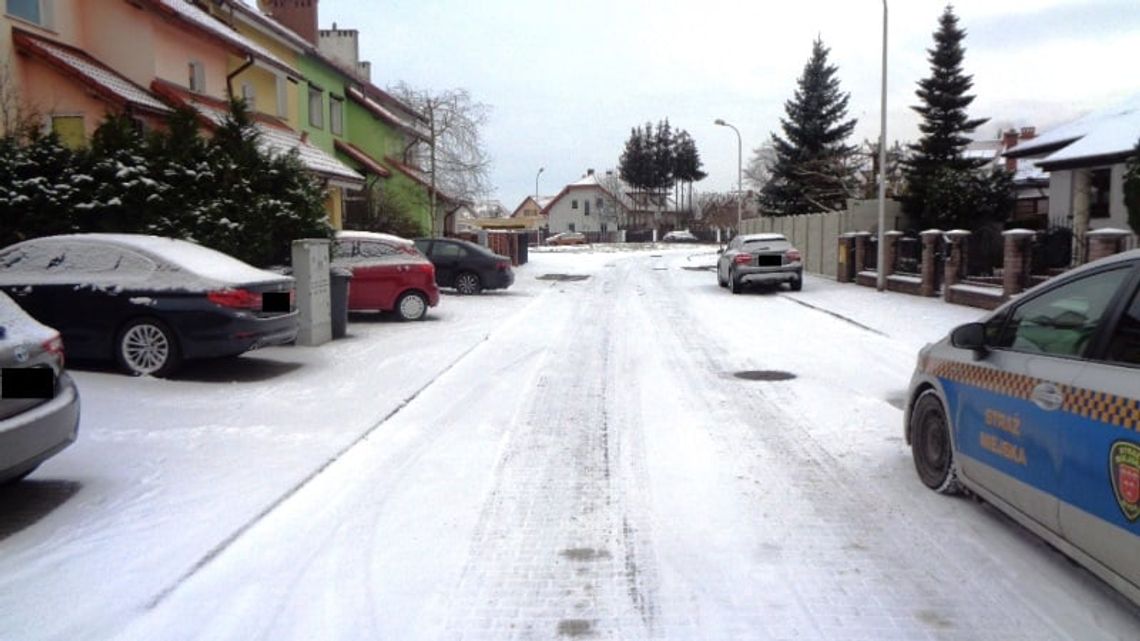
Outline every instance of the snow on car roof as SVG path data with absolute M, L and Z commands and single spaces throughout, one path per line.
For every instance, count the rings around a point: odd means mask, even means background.
M 390 243 L 411 245 L 414 244 L 412 240 L 389 234 L 375 232 L 348 230 L 336 231 L 336 239 L 374 240 L 385 241 Z
M 145 278 L 147 287 L 165 289 L 239 285 L 283 280 L 282 275 L 257 268 L 221 252 L 184 240 L 140 234 L 114 234 L 93 233 L 52 236 L 29 240 L 4 248 L 5 252 L 20 248 L 27 249 L 56 246 L 71 242 L 72 246 L 68 248 L 68 260 L 81 267 L 68 274 L 69 282 L 74 279 L 74 271 L 85 271 L 82 266 L 99 264 L 99 258 L 115 248 L 134 250 L 161 265 L 159 269 L 151 271 Z M 0 271 L 0 282 L 23 284 L 28 281 L 30 272 L 13 270 L 7 273 Z M 93 282 L 121 279 L 123 275 L 94 270 Z M 189 274 L 198 278 L 187 278 Z
M 0 336 L 0 345 L 7 343 L 42 342 L 53 338 L 58 332 L 38 322 L 24 311 L 20 306 L 4 293 L 0 291 Z
M 743 242 L 766 241 L 785 241 L 787 240 L 785 236 L 781 234 L 769 233 L 761 233 L 757 234 L 749 234 L 741 236 Z

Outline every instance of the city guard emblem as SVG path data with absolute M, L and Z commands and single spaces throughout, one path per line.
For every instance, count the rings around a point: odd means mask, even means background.
M 1110 451 L 1110 472 L 1116 500 L 1126 518 L 1130 521 L 1136 521 L 1140 516 L 1140 446 L 1126 441 L 1119 441 L 1114 443 Z

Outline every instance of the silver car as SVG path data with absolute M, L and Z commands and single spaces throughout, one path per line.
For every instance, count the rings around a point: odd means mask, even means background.
M 79 416 L 79 396 L 73 381 L 64 370 L 63 346 L 58 332 L 37 322 L 6 295 L 0 291 L 0 430 L 0 483 L 17 481 L 27 476 L 44 461 L 74 442 L 77 435 Z
M 730 241 L 725 249 L 721 250 L 717 265 L 718 284 L 722 287 L 730 287 L 733 294 L 741 293 L 746 285 L 752 283 L 788 283 L 792 291 L 802 290 L 802 279 L 803 265 L 800 252 L 781 234 L 763 233 L 736 236 Z
M 1140 251 L 1132 251 L 1088 264 L 1036 287 L 977 322 L 958 327 L 949 336 L 921 350 L 910 387 L 905 418 L 905 434 L 921 482 L 938 493 L 953 493 L 966 488 L 1006 513 L 1140 604 L 1140 365 Z

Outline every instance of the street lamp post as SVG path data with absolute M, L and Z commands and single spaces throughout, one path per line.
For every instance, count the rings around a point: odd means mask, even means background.
M 737 202 L 737 217 L 736 234 L 741 233 L 742 217 L 742 202 L 743 198 L 742 183 L 742 139 L 739 130 L 734 126 L 719 118 L 714 121 L 715 125 L 730 127 L 735 132 L 738 139 L 738 179 Z
M 535 185 L 536 183 L 535 190 L 535 199 L 537 203 L 539 196 L 539 189 L 538 184 L 539 177 L 544 170 L 544 167 L 540 167 L 536 174 Z
M 887 76 L 887 29 L 888 25 L 887 6 L 887 0 L 883 0 L 882 60 L 881 93 L 881 120 L 879 164 L 878 215 L 877 290 L 882 291 L 886 290 L 885 261 L 885 217 L 886 165 L 886 126 Z

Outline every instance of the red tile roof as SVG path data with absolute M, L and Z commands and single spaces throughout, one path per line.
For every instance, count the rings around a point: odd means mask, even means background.
M 63 73 L 82 82 L 102 99 L 120 107 L 126 106 L 157 114 L 169 114 L 171 109 L 151 93 L 98 61 L 82 50 L 13 28 L 13 42 L 18 50 L 36 56 Z
M 335 139 L 334 144 L 336 150 L 348 156 L 363 166 L 368 171 L 378 176 L 386 178 L 391 176 L 391 172 L 365 152 L 354 145 Z
M 385 161 L 398 171 L 417 183 L 430 190 L 432 189 L 430 180 L 421 171 L 403 163 L 390 156 L 385 156 Z M 461 203 L 461 200 L 442 191 L 437 187 L 435 190 L 438 197 L 446 201 L 454 203 Z

